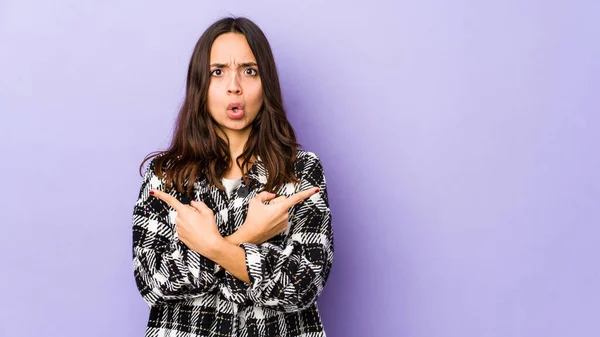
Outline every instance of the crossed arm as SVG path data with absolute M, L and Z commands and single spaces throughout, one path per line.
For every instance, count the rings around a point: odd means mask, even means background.
M 274 205 L 263 205 L 259 197 L 253 200 L 245 223 L 240 230 L 229 237 L 222 238 L 216 228 L 212 211 L 202 203 L 193 202 L 193 207 L 179 203 L 174 197 L 160 191 L 162 182 L 155 176 L 150 165 L 146 173 L 134 210 L 133 223 L 134 243 L 133 252 L 135 276 L 139 291 L 150 306 L 163 301 L 193 298 L 217 288 L 229 299 L 248 298 L 256 304 L 287 312 L 299 310 L 313 303 L 321 292 L 329 273 L 333 259 L 333 237 L 331 229 L 331 219 L 327 198 L 325 180 L 320 162 L 316 156 L 311 159 L 298 188 L 301 192 Z M 291 219 L 293 225 L 285 245 L 281 247 L 265 242 L 256 231 L 260 222 L 277 222 L 277 214 L 287 216 L 287 208 L 297 205 Z M 176 231 L 165 220 L 170 214 L 167 205 L 171 206 L 177 213 Z M 222 266 L 234 279 L 217 277 L 215 271 Z M 318 186 L 317 194 L 311 186 Z

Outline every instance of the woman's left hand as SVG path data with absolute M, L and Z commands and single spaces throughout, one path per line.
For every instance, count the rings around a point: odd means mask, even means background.
M 162 191 L 152 189 L 149 193 L 165 202 L 173 208 L 177 213 L 175 220 L 175 228 L 178 234 L 178 237 L 186 246 L 202 255 L 207 256 L 212 248 L 218 243 L 218 241 L 223 239 L 218 230 L 213 211 L 201 201 L 192 201 L 191 206 L 183 204 L 173 196 Z

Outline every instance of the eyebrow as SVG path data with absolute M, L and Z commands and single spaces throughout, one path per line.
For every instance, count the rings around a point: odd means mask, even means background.
M 256 62 L 246 62 L 239 64 L 239 67 L 252 67 L 252 66 L 256 67 L 258 66 Z M 228 66 L 228 64 L 220 63 L 214 63 L 209 66 L 217 68 L 223 68 L 227 66 Z

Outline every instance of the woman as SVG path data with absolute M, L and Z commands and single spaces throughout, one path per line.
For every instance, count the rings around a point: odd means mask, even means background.
M 133 261 L 137 287 L 150 308 L 147 336 L 325 336 L 316 303 L 330 272 L 334 252 L 330 213 L 322 165 L 314 153 L 298 149 L 295 134 L 285 115 L 277 72 L 269 43 L 260 29 L 247 18 L 226 18 L 216 22 L 207 29 L 196 44 L 188 69 L 186 96 L 178 117 L 172 143 L 168 150 L 154 153 L 146 157 L 140 168 L 150 159 L 133 213 Z

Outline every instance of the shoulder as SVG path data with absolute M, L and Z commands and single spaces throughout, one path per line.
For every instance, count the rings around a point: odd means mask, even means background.
M 310 151 L 304 150 L 298 150 L 296 156 L 296 163 L 299 164 L 303 164 L 300 166 L 306 166 L 306 164 L 314 164 L 318 162 L 320 163 L 319 157 L 318 157 L 316 153 Z
M 143 185 L 147 185 L 148 188 L 159 188 L 163 186 L 164 182 L 164 180 L 159 178 L 156 173 L 155 168 L 155 159 L 157 158 L 151 158 L 146 165 L 145 171 L 143 177 Z
M 298 159 L 313 160 L 318 160 L 318 157 L 316 153 L 309 151 L 301 149 L 300 148 L 297 152 L 296 157 L 298 161 Z
M 158 159 L 158 157 L 154 157 L 150 159 L 149 159 L 146 164 L 145 174 L 144 175 L 146 179 L 148 179 L 156 176 L 156 167 Z
M 305 150 L 298 150 L 296 157 L 296 171 L 302 176 L 313 173 L 314 171 L 318 171 L 322 175 L 323 167 L 321 161 L 317 154 L 313 152 Z
M 161 187 L 165 184 L 165 178 L 163 175 L 165 174 L 166 170 L 169 166 L 169 163 L 165 160 L 161 160 L 160 156 L 156 156 L 148 160 L 145 171 L 144 176 L 144 181 L 150 183 L 154 188 Z M 161 167 L 162 175 L 158 175 L 157 166 L 162 161 Z

